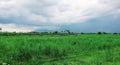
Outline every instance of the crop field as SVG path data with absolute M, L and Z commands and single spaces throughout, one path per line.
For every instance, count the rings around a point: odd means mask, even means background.
M 23 35 L 19 36 L 0 36 L 0 65 L 120 65 L 120 35 L 114 34 L 100 34 L 102 35 L 96 34 L 83 34 L 79 35 L 68 35 L 64 36 L 56 35 L 45 35 L 41 36 L 37 35 L 28 36 Z

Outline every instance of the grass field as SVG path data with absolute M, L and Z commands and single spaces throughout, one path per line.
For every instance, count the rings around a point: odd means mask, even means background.
M 120 35 L 106 34 L 100 34 L 102 35 L 94 34 L 83 34 L 81 35 L 72 35 L 62 36 L 56 35 L 50 36 L 0 36 L 0 65 L 6 64 L 11 65 L 120 65 Z

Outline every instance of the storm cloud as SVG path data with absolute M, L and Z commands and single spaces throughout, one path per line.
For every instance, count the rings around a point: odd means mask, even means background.
M 23 0 L 0 0 L 0 27 L 5 28 L 2 30 L 7 31 L 19 31 L 17 32 L 25 31 L 25 32 L 29 31 L 42 30 L 40 29 L 51 30 L 58 30 L 62 28 L 63 26 L 65 27 L 74 24 L 74 25 L 70 27 L 75 27 L 78 22 L 80 25 L 78 25 L 80 29 L 81 23 L 82 24 L 88 22 L 90 22 L 94 24 L 91 26 L 96 27 L 96 25 L 101 24 L 101 25 L 104 24 L 103 28 L 107 26 L 108 25 L 112 25 L 108 22 L 110 17 L 112 20 L 119 19 L 120 11 L 120 4 L 119 6 L 120 0 L 90 0 L 92 1 L 86 0 Z M 100 21 L 98 21 L 96 20 L 97 23 L 93 23 L 92 21 L 91 19 L 99 19 L 97 20 L 104 19 Z M 89 27 L 89 25 L 84 25 L 83 29 L 84 27 L 87 31 L 86 27 Z M 91 28 L 91 30 L 95 31 L 96 30 L 95 28 Z M 97 29 L 99 32 L 99 27 Z M 111 30 L 112 32 L 112 28 L 110 28 Z M 79 30 L 75 30 L 73 31 L 77 31 Z M 103 22 L 105 22 L 104 23 L 100 23 Z M 105 25 L 105 24 L 106 23 L 108 24 Z M 106 18 L 101 18 L 104 17 Z M 118 20 L 117 22 L 119 22 Z

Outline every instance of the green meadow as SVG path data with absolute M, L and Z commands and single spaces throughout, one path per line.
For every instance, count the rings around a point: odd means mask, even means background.
M 114 34 L 80 34 L 78 35 L 63 35 L 65 36 L 57 35 L 42 35 L 44 36 L 35 35 L 27 36 L 29 35 L 11 36 L 0 36 L 0 65 L 120 65 L 120 35 Z

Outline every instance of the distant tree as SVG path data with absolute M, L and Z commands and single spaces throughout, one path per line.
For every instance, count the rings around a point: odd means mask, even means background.
M 112 33 L 115 34 L 119 34 L 117 33 Z
M 64 33 L 64 31 L 61 31 L 61 33 Z
M 82 31 L 81 34 L 84 34 Z
M 2 28 L 0 28 L 0 33 L 2 30 Z
M 97 34 L 102 34 L 102 32 L 98 32 Z
M 65 33 L 66 31 L 69 35 L 71 33 L 70 30 L 65 30 Z
M 103 34 L 108 34 L 105 32 L 103 32 Z
M 53 34 L 58 34 L 58 31 L 54 31 Z
M 47 32 L 41 32 L 41 34 L 50 34 Z

